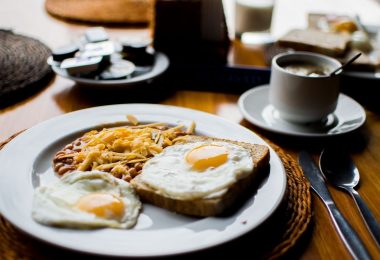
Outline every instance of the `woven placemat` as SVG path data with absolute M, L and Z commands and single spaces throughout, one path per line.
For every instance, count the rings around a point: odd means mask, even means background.
M 11 31 L 7 30 L 0 30 L 0 106 L 2 106 L 4 102 L 10 102 L 14 99 L 19 99 L 46 85 L 53 75 L 52 70 L 46 61 L 52 52 L 46 45 L 35 39 L 21 35 L 15 34 Z
M 302 236 L 308 227 L 312 216 L 310 184 L 304 175 L 298 164 L 290 155 L 286 153 L 279 147 L 269 142 L 271 146 L 276 152 L 280 158 L 285 168 L 287 179 L 287 192 L 286 211 L 287 219 L 285 231 L 282 236 L 282 240 L 272 251 L 268 253 L 269 258 L 277 258 L 283 255 L 293 247 L 301 236 Z
M 235 244 L 221 246 L 235 256 L 240 255 L 235 252 L 237 244 L 244 244 L 250 254 L 253 254 L 256 258 L 275 259 L 285 255 L 294 248 L 307 229 L 310 223 L 312 214 L 311 203 L 310 185 L 296 161 L 279 147 L 271 143 L 272 148 L 274 149 L 281 159 L 285 168 L 287 177 L 287 193 L 281 210 L 273 215 L 279 215 L 269 223 L 264 223 L 255 234 L 246 236 L 239 240 L 235 240 Z M 56 247 L 47 245 L 26 235 L 19 231 L 0 215 L 0 259 L 42 259 L 74 257 L 74 252 L 65 251 Z M 0 142 L 0 150 L 17 135 L 17 133 L 1 144 Z M 220 255 L 221 253 L 220 249 L 215 249 L 208 255 L 215 256 L 217 250 Z M 250 247 L 247 243 L 252 244 L 255 251 L 251 251 Z M 227 255 L 222 251 L 223 256 Z M 90 257 L 83 255 L 84 258 Z M 261 243 L 259 247 L 257 243 Z M 189 259 L 193 259 L 192 255 Z
M 83 22 L 98 23 L 149 23 L 153 18 L 154 0 L 46 0 L 45 5 L 46 10 L 52 15 L 61 18 Z

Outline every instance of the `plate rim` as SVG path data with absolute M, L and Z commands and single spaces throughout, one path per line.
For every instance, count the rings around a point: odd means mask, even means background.
M 270 210 L 266 214 L 254 227 L 248 228 L 243 232 L 238 233 L 234 236 L 230 236 L 215 243 L 198 246 L 194 247 L 187 251 L 176 251 L 157 254 L 151 254 L 147 253 L 143 254 L 114 254 L 108 251 L 107 252 L 93 251 L 88 249 L 68 247 L 68 246 L 51 241 L 46 237 L 41 237 L 37 234 L 33 234 L 24 226 L 20 226 L 7 216 L 10 216 L 6 213 L 4 205 L 3 206 L 0 199 L 0 212 L 2 216 L 19 229 L 25 233 L 37 239 L 48 243 L 49 244 L 74 251 L 88 253 L 96 255 L 111 256 L 145 257 L 164 256 L 176 255 L 180 254 L 194 252 L 217 246 L 237 238 L 251 231 L 268 219 L 279 206 L 285 197 L 286 185 L 286 175 L 284 167 L 281 160 L 275 151 L 259 136 L 250 130 L 240 125 L 223 118 L 216 115 L 192 109 L 167 105 L 136 103 L 138 104 L 127 104 L 111 105 L 89 108 L 80 110 L 54 117 L 48 120 L 42 122 L 32 127 L 19 135 L 15 139 L 28 135 L 28 132 L 38 127 L 43 127 L 56 120 L 75 115 L 86 114 L 86 112 L 98 109 L 103 109 L 107 108 L 111 110 L 115 107 L 149 106 L 151 109 L 164 107 L 170 109 L 179 109 L 187 113 L 191 112 L 206 117 L 211 117 L 215 119 L 231 126 L 236 127 L 247 134 L 252 135 L 261 142 L 269 147 L 271 154 L 271 160 L 278 160 L 280 163 L 281 172 L 283 179 L 280 194 Z M 4 147 L 6 152 L 7 148 L 12 146 L 12 142 Z M 4 156 L 5 152 L 0 154 L 0 161 Z M 0 181 L 0 187 L 2 184 Z
M 154 79 L 158 77 L 166 71 L 170 65 L 170 61 L 167 55 L 161 52 L 155 52 L 155 60 L 153 65 L 152 70 L 144 74 L 134 77 L 125 79 L 107 80 L 97 80 L 72 76 L 65 72 L 61 69 L 54 65 L 51 65 L 52 70 L 58 75 L 67 79 L 73 80 L 75 82 L 79 85 L 82 86 L 102 87 L 106 86 L 121 87 L 130 86 Z M 160 65 L 160 67 L 157 66 Z
M 239 110 L 245 119 L 252 124 L 264 130 L 278 134 L 295 137 L 314 138 L 327 138 L 344 135 L 352 132 L 358 129 L 363 126 L 366 120 L 366 114 L 364 109 L 357 101 L 350 97 L 342 93 L 339 93 L 339 97 L 343 97 L 356 105 L 360 110 L 362 114 L 362 119 L 360 123 L 354 128 L 344 132 L 339 132 L 330 134 L 318 133 L 303 133 L 291 131 L 286 131 L 276 128 L 271 127 L 263 123 L 252 116 L 247 110 L 244 105 L 244 100 L 255 92 L 264 91 L 269 89 L 270 84 L 262 84 L 264 85 L 257 86 L 246 91 L 239 97 L 238 104 Z

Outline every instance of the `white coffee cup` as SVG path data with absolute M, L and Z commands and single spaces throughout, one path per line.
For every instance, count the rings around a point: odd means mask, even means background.
M 336 109 L 339 93 L 340 75 L 329 76 L 329 74 L 341 65 L 339 61 L 324 55 L 316 54 L 308 52 L 293 52 L 278 55 L 273 58 L 269 92 L 269 102 L 277 111 L 280 117 L 285 120 L 296 123 L 309 123 L 321 121 L 323 120 Z M 315 71 L 310 75 L 306 74 L 312 71 Z

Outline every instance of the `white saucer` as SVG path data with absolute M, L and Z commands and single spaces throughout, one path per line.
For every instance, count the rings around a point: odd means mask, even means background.
M 277 133 L 294 136 L 311 137 L 321 137 L 341 135 L 354 131 L 363 125 L 366 119 L 366 113 L 361 105 L 351 98 L 343 94 L 339 94 L 338 104 L 336 110 L 320 123 L 306 124 L 297 124 L 286 121 L 279 117 L 278 113 L 270 103 L 269 105 L 268 96 L 269 85 L 265 85 L 253 88 L 243 93 L 239 99 L 238 104 L 240 110 L 246 120 L 255 125 L 266 130 Z

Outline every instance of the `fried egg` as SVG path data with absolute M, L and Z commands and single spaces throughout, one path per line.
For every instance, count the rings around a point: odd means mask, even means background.
M 38 222 L 42 224 L 65 227 L 80 228 L 96 228 L 101 227 L 124 228 L 129 228 L 135 225 L 141 208 L 141 203 L 130 184 L 113 176 L 109 173 L 97 171 L 85 172 L 75 171 L 64 176 L 57 182 L 51 185 L 38 187 L 35 191 L 33 200 L 32 217 Z
M 249 150 L 237 145 L 231 143 L 218 141 L 219 142 L 204 141 L 190 143 L 178 144 L 165 148 L 162 152 L 151 159 L 144 165 L 140 178 L 141 181 L 155 190 L 162 195 L 173 199 L 188 200 L 209 197 L 224 191 L 231 185 L 240 179 L 245 177 L 251 173 L 253 169 L 253 162 Z

